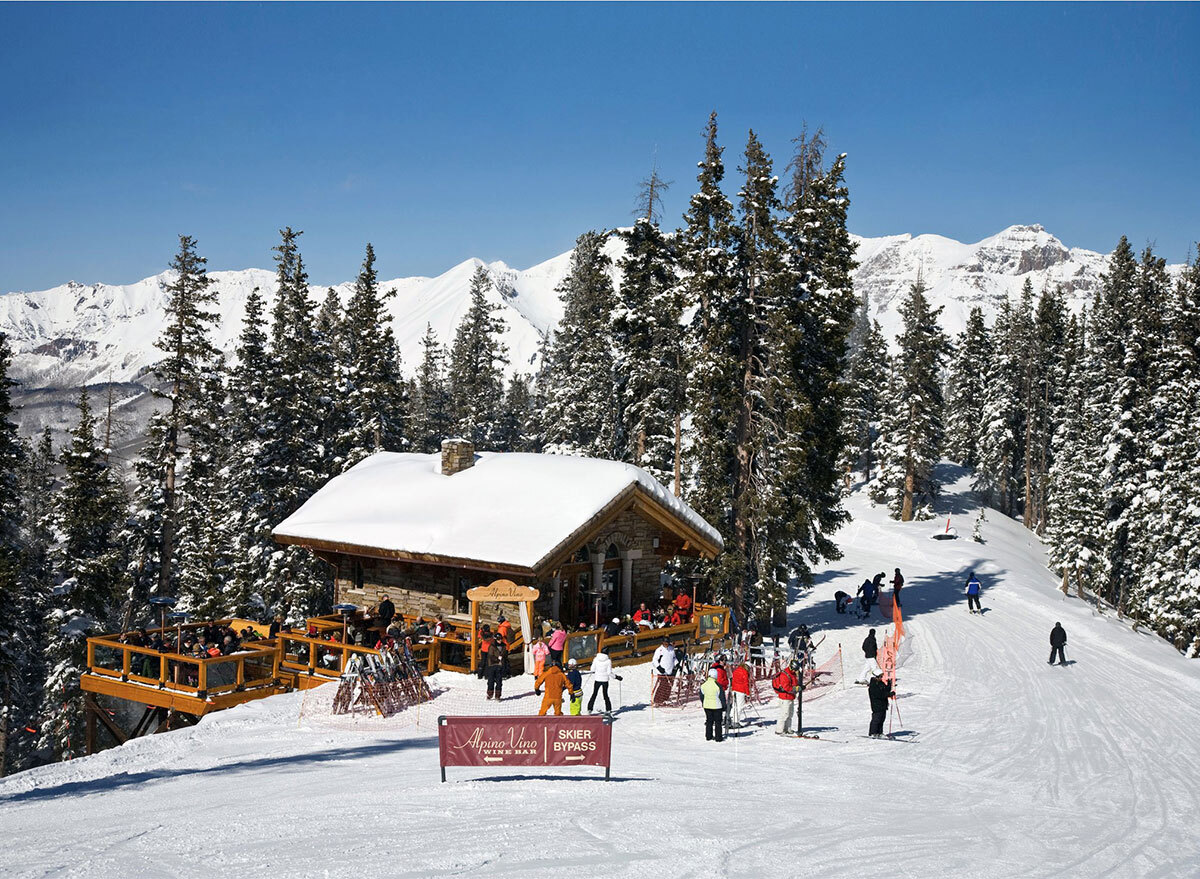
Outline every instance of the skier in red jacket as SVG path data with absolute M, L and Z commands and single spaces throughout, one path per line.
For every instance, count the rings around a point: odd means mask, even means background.
M 749 671 L 745 664 L 740 663 L 734 668 L 731 678 L 732 702 L 730 721 L 730 727 L 739 728 L 744 722 L 744 715 L 745 705 L 750 693 L 750 678 Z

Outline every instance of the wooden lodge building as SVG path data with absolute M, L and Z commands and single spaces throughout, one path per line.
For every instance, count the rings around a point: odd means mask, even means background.
M 664 563 L 678 556 L 713 558 L 722 550 L 722 536 L 685 503 L 639 467 L 614 461 L 549 454 L 476 452 L 469 440 L 444 440 L 441 454 L 377 453 L 327 483 L 272 533 L 277 542 L 306 547 L 334 568 L 337 602 L 371 607 L 386 593 L 400 612 L 464 620 L 469 613 L 466 591 L 502 578 L 540 590 L 535 612 L 542 617 L 561 620 L 569 626 L 605 620 L 659 599 Z M 484 618 L 494 617 L 498 608 L 485 609 Z

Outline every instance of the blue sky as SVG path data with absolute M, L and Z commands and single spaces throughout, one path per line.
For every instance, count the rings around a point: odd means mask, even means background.
M 803 122 L 824 127 L 832 150 L 848 152 L 852 231 L 866 235 L 933 232 L 972 242 L 1018 222 L 1040 222 L 1069 245 L 1107 251 L 1122 234 L 1179 263 L 1200 233 L 1200 6 L 1195 4 L 837 5 L 801 4 L 433 5 L 0 4 L 0 290 L 40 289 L 70 280 L 127 283 L 165 269 L 181 232 L 195 235 L 212 269 L 267 266 L 281 225 L 304 229 L 303 250 L 314 283 L 352 278 L 367 240 L 375 244 L 383 277 L 439 273 L 471 255 L 525 267 L 568 249 L 581 231 L 629 223 L 637 184 L 655 159 L 670 181 L 666 223 L 676 225 L 691 193 L 707 114 L 716 109 L 731 177 L 752 126 L 782 167 Z

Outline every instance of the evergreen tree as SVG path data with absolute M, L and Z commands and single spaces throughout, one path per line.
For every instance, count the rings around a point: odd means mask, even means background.
M 570 270 L 557 289 L 565 309 L 557 331 L 550 341 L 540 382 L 545 401 L 543 412 L 545 451 L 605 458 L 620 458 L 618 447 L 619 414 L 614 381 L 611 318 L 616 302 L 609 270 L 612 263 L 604 250 L 607 234 L 592 231 L 579 236 L 571 256 Z
M 1025 390 L 1025 406 L 1027 414 L 1025 473 L 1026 492 L 1025 511 L 1025 526 L 1034 528 L 1039 535 L 1044 534 L 1048 523 L 1049 472 L 1053 462 L 1052 444 L 1063 400 L 1064 376 L 1064 348 L 1066 336 L 1066 312 L 1060 289 L 1047 290 L 1040 297 L 1034 319 L 1034 330 L 1028 383 Z
M 1015 511 L 1017 461 L 1021 459 L 1021 440 L 1024 436 L 1022 402 L 1023 364 L 1027 355 L 1023 348 L 1028 342 L 1028 313 L 1024 305 L 1014 312 L 1008 301 L 1003 301 L 992 334 L 995 349 L 985 376 L 980 435 L 978 443 L 978 459 L 973 486 L 985 502 L 1010 517 Z
M 947 453 L 950 458 L 968 467 L 976 467 L 979 462 L 979 446 L 983 426 L 984 402 L 987 378 L 992 368 L 993 346 L 990 332 L 985 324 L 982 309 L 976 306 L 971 309 L 964 331 L 959 335 L 955 346 L 948 387 L 947 428 Z
M 412 398 L 411 440 L 415 451 L 426 453 L 439 452 L 441 440 L 451 436 L 454 426 L 447 367 L 447 352 L 439 342 L 431 325 L 427 323 L 427 330 L 422 339 L 422 360 L 415 379 Z
M 847 399 L 846 436 L 846 471 L 861 470 L 864 480 L 870 480 L 874 475 L 877 456 L 876 450 L 889 372 L 889 366 L 886 343 L 878 321 L 871 321 L 859 345 L 851 356 L 847 379 L 849 387 Z
M 627 248 L 618 265 L 623 277 L 612 322 L 615 382 L 620 422 L 618 438 L 622 458 L 646 469 L 665 485 L 671 485 L 675 478 L 686 387 L 686 341 L 682 322 L 683 300 L 675 269 L 676 257 L 674 245 L 647 216 L 641 216 L 632 229 L 619 233 Z
M 500 306 L 490 303 L 486 297 L 493 284 L 485 266 L 479 265 L 471 280 L 469 309 L 459 326 L 451 349 L 449 384 L 456 429 L 460 435 L 472 440 L 477 447 L 493 445 L 497 442 L 497 428 L 504 391 L 503 368 L 507 363 L 507 352 L 501 338 L 506 326 L 499 314 Z
M 940 487 L 934 472 L 944 443 L 942 382 L 940 373 L 950 345 L 938 323 L 942 308 L 930 308 L 923 282 L 918 276 L 900 308 L 904 328 L 897 340 L 899 351 L 894 361 L 881 435 L 881 476 L 872 489 L 872 499 L 887 504 L 893 516 L 903 521 L 911 520 L 936 499 Z
M 29 646 L 25 620 L 20 616 L 20 598 L 23 585 L 21 575 L 22 564 L 20 476 L 23 468 L 25 455 L 17 433 L 16 424 L 9 419 L 13 411 L 10 388 L 16 384 L 8 376 L 11 355 L 6 334 L 0 333 L 0 594 L 6 597 L 0 601 L 0 776 L 5 775 L 11 734 L 15 729 L 14 721 L 20 710 L 22 672 L 28 659 Z
M 385 306 L 396 294 L 394 288 L 380 294 L 373 247 L 368 242 L 365 258 L 346 309 L 342 346 L 347 372 L 346 404 L 350 450 L 346 465 L 350 466 L 374 452 L 384 449 L 398 451 L 407 445 L 404 435 L 407 405 L 406 390 L 400 367 L 400 356 L 391 326 L 391 315 Z
M 497 428 L 497 446 L 500 451 L 515 452 L 534 452 L 538 450 L 536 434 L 533 425 L 535 421 L 533 398 L 529 376 L 517 374 L 511 378 L 505 397 Z
M 48 672 L 42 703 L 39 746 L 53 753 L 56 759 L 70 756 L 82 746 L 82 707 L 79 695 L 79 677 L 86 661 L 86 636 L 111 624 L 123 577 L 124 562 L 118 533 L 125 517 L 126 500 L 97 443 L 86 388 L 79 402 L 80 420 L 61 459 L 65 473 L 58 504 L 56 529 L 62 537 L 55 554 L 56 567 L 63 580 L 55 593 L 46 649 Z
M 309 368 L 318 383 L 309 389 L 318 399 L 321 411 L 319 432 L 322 460 L 319 468 L 322 473 L 335 474 L 345 470 L 353 455 L 352 450 L 355 446 L 355 438 L 350 429 L 349 399 L 351 370 L 347 365 L 344 355 L 344 330 L 341 303 L 336 289 L 331 287 L 319 307 L 313 327 L 313 350 Z

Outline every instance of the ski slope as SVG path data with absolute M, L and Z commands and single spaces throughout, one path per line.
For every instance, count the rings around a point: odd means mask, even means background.
M 1181 658 L 1170 646 L 1056 592 L 1035 537 L 994 513 L 983 528 L 986 543 L 929 540 L 940 523 L 893 523 L 857 493 L 848 503 L 856 519 L 838 537 L 846 556 L 820 573 L 817 588 L 793 601 L 791 616 L 823 632 L 820 661 L 844 645 L 847 686 L 805 705 L 804 721 L 822 740 L 784 739 L 771 734 L 773 719 L 721 744 L 704 742 L 701 710 L 649 710 L 647 666 L 624 669 L 623 701 L 613 735 L 613 782 L 596 780 L 597 771 L 448 770 L 449 783 L 439 784 L 434 713 L 482 701 L 483 682 L 443 673 L 434 683 L 450 690 L 415 719 L 332 723 L 318 711 L 324 691 L 276 697 L 211 716 L 194 728 L 139 740 L 101 754 L 0 780 L 0 832 L 6 877 L 286 875 L 290 877 L 591 876 L 902 876 L 906 877 L 1193 876 L 1200 874 L 1200 665 Z M 865 689 L 848 684 L 857 676 L 868 622 L 833 613 L 832 593 L 897 565 L 904 569 L 908 638 L 901 652 L 897 700 L 908 742 L 863 739 L 869 717 Z M 942 499 L 962 533 L 969 533 L 974 505 L 961 478 Z M 972 568 L 984 581 L 983 616 L 967 615 L 961 585 Z M 1059 620 L 1068 631 L 1067 667 L 1047 666 L 1049 630 Z M 505 714 L 536 706 L 526 678 L 508 681 Z

